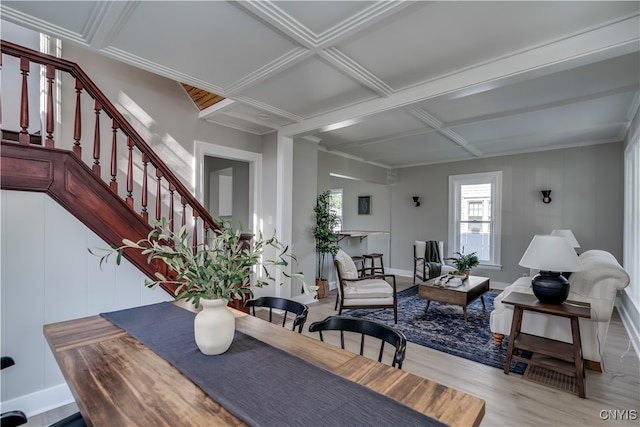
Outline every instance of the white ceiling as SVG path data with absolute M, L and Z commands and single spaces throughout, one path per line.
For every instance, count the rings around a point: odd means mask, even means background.
M 89 47 L 105 55 L 170 78 L 222 95 L 229 99 L 202 112 L 202 119 L 261 135 L 277 130 L 287 136 L 308 138 L 333 151 L 392 168 L 482 157 L 622 141 L 640 104 L 640 1 L 505 2 L 301 1 L 121 1 L 116 2 L 2 1 L 0 8 L 2 19 Z

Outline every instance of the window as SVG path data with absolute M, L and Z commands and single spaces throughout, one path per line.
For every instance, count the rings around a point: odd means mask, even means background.
M 331 210 L 336 213 L 337 219 L 336 225 L 333 231 L 336 232 L 342 231 L 343 220 L 342 209 L 343 189 L 332 189 L 331 192 L 330 202 Z
M 450 213 L 449 234 L 449 255 L 456 251 L 466 254 L 476 252 L 482 265 L 500 266 L 500 237 L 501 225 L 500 221 L 501 205 L 501 184 L 502 172 L 494 172 L 449 176 L 449 209 Z

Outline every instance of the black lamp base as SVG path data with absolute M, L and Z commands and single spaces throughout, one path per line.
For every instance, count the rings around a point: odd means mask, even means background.
M 534 294 L 540 302 L 550 304 L 562 304 L 567 298 L 569 293 L 570 287 L 568 280 L 559 272 L 540 271 L 540 274 L 532 279 L 532 289 Z

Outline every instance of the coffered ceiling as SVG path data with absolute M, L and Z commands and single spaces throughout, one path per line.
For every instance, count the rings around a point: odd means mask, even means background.
M 2 19 L 85 46 L 105 55 L 226 98 L 199 113 L 202 119 L 261 135 L 276 130 L 287 136 L 311 139 L 324 148 L 392 168 L 482 157 L 621 141 L 640 105 L 640 1 L 427 2 L 393 1 L 121 1 L 115 2 L 1 1 Z

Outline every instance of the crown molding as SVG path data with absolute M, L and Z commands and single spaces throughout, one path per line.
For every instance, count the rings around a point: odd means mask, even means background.
M 233 83 L 226 88 L 225 92 L 229 96 L 247 89 L 247 88 L 269 78 L 282 70 L 290 67 L 313 55 L 312 52 L 305 48 L 297 47 L 271 62 Z
M 392 88 L 379 78 L 335 47 L 331 47 L 321 52 L 320 55 L 354 78 L 359 82 L 377 93 L 381 96 L 387 97 L 393 94 Z
M 30 29 L 34 31 L 48 34 L 73 41 L 84 46 L 89 47 L 87 40 L 85 39 L 85 35 L 72 31 L 66 29 L 18 11 L 7 6 L 4 3 L 0 2 L 0 13 L 2 19 Z

